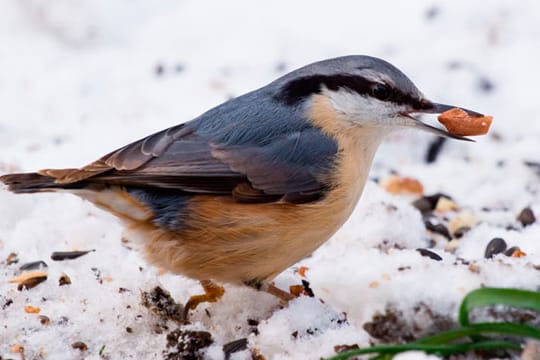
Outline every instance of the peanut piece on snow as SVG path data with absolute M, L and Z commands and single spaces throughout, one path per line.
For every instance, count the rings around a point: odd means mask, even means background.
M 36 314 L 40 313 L 40 309 L 39 307 L 35 307 L 30 305 L 28 305 L 24 307 L 24 311 L 27 313 L 32 313 Z
M 455 211 L 459 210 L 459 208 L 457 204 L 453 201 L 445 197 L 440 197 L 436 205 L 435 210 L 436 213 L 445 213 L 451 211 Z
M 408 194 L 423 195 L 423 187 L 421 183 L 417 180 L 412 178 L 406 177 L 401 177 L 393 175 L 383 181 L 382 184 L 386 191 L 393 194 Z

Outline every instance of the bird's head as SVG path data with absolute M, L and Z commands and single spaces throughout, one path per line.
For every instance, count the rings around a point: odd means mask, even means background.
M 422 94 L 407 76 L 391 64 L 383 60 L 367 56 L 348 56 L 326 60 L 311 64 L 290 73 L 275 82 L 279 90 L 275 98 L 291 106 L 308 103 L 315 95 L 327 98 L 335 111 L 340 114 L 353 125 L 378 127 L 390 130 L 401 127 L 413 127 L 428 131 L 437 135 L 464 140 L 469 139 L 448 133 L 447 131 L 422 122 L 415 116 L 423 113 L 438 114 L 455 107 L 430 101 Z M 464 109 L 469 115 L 482 115 L 470 110 Z

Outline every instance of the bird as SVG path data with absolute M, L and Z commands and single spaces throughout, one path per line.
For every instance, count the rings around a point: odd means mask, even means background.
M 83 167 L 74 169 L 46 169 L 35 172 L 3 175 L 0 179 L 13 193 L 66 192 L 76 195 L 117 216 L 125 225 L 128 232 L 141 241 L 144 256 L 149 263 L 200 282 L 205 293 L 191 296 L 185 305 L 185 316 L 202 302 L 215 302 L 224 295 L 224 284 L 245 285 L 268 292 L 284 300 L 290 300 L 291 295 L 271 282 L 280 273 L 312 253 L 332 236 L 350 216 L 363 191 L 375 152 L 385 136 L 397 129 L 414 128 L 427 131 L 442 137 L 470 140 L 422 122 L 417 115 L 441 113 L 455 107 L 428 100 L 405 74 L 385 60 L 365 55 L 350 55 L 315 62 L 290 72 L 260 88 L 225 102 L 191 120 L 155 133 L 120 148 Z M 481 116 L 478 112 L 462 109 L 472 116 Z

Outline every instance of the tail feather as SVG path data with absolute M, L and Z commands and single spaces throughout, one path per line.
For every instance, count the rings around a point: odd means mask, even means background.
M 80 169 L 75 168 L 67 169 L 45 169 L 38 171 L 38 174 L 54 178 L 57 184 L 65 184 L 74 183 L 82 181 L 111 169 L 110 167 L 98 161 L 96 162 L 84 167 Z
M 11 174 L 0 176 L 0 182 L 4 183 L 10 191 L 17 193 L 30 193 L 52 191 L 59 189 L 79 189 L 83 188 L 87 185 L 85 182 L 81 182 L 70 184 L 60 184 L 56 183 L 55 179 L 51 177 L 38 174 L 39 173 L 18 173 L 14 174 Z

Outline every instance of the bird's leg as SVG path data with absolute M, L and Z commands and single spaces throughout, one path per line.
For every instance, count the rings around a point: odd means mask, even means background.
M 286 303 L 296 298 L 297 297 L 293 295 L 288 292 L 285 291 L 280 289 L 271 283 L 263 283 L 261 289 L 262 290 L 268 293 L 277 297 L 282 301 L 280 302 Z
M 287 303 L 292 300 L 296 298 L 295 296 L 285 291 L 280 289 L 271 283 L 266 281 L 252 280 L 254 281 L 249 281 L 245 282 L 246 285 L 260 291 L 264 291 L 279 298 L 282 303 Z
M 215 302 L 219 300 L 223 295 L 225 291 L 224 287 L 221 286 L 215 283 L 210 280 L 201 280 L 200 283 L 204 290 L 204 294 L 191 296 L 185 305 L 184 310 L 184 318 L 187 319 L 188 313 L 191 310 L 195 309 L 200 303 L 207 302 Z

